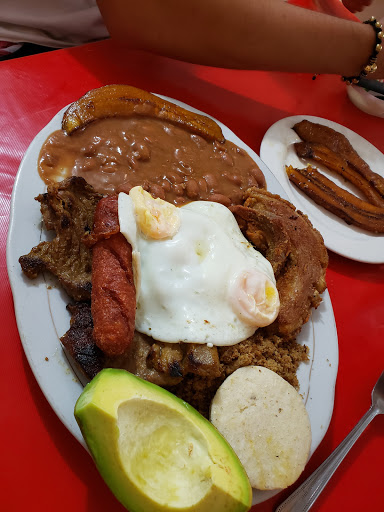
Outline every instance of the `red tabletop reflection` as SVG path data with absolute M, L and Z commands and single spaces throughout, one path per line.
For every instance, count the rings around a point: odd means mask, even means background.
M 61 108 L 91 89 L 105 84 L 124 83 L 181 100 L 217 118 L 229 127 L 258 154 L 263 135 L 272 124 L 287 116 L 302 114 L 324 117 L 351 128 L 384 152 L 384 120 L 366 115 L 354 107 L 347 98 L 344 84 L 336 77 L 321 76 L 314 82 L 309 75 L 221 70 L 182 63 L 168 59 L 116 48 L 109 40 L 73 49 L 56 51 L 0 63 L 0 207 L 1 273 L 0 286 L 2 318 L 0 420 L 2 440 L 1 483 L 1 509 L 8 512 L 24 510 L 94 512 L 123 510 L 101 479 L 90 457 L 66 429 L 51 409 L 40 390 L 23 353 L 15 320 L 12 297 L 6 270 L 5 255 L 11 191 L 21 158 L 33 138 Z M 326 436 L 312 457 L 298 483 L 304 480 L 336 447 L 369 407 L 371 390 L 384 367 L 384 265 L 361 264 L 331 253 L 327 281 L 336 321 L 339 341 L 339 366 L 333 417 Z M 324 511 L 383 510 L 382 466 L 384 447 L 384 417 L 377 417 L 349 454 L 312 509 Z M 295 489 L 296 485 L 256 507 L 257 512 L 271 511 Z

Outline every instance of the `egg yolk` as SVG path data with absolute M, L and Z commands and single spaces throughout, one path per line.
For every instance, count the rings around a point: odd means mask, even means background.
M 180 217 L 177 208 L 173 205 L 159 198 L 154 198 L 140 186 L 131 189 L 129 193 L 133 203 L 136 217 L 137 224 L 144 235 L 150 238 L 157 239 L 162 239 L 170 237 L 176 234 L 180 226 Z
M 269 325 L 276 319 L 279 309 L 280 302 L 277 289 L 270 279 L 264 274 L 255 270 L 241 272 L 235 279 L 230 287 L 230 299 L 233 310 L 245 323 L 258 327 L 263 327 Z

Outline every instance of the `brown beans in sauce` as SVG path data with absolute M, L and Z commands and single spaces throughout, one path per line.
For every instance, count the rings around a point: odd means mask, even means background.
M 39 158 L 39 173 L 47 184 L 63 178 L 62 169 L 66 170 L 67 176 L 74 175 L 82 176 L 99 192 L 107 194 L 123 191 L 128 192 L 132 187 L 140 185 L 155 196 L 179 204 L 198 199 L 216 201 L 226 205 L 241 203 L 244 191 L 251 185 L 265 186 L 264 176 L 255 163 L 243 149 L 228 141 L 224 143 L 212 142 L 189 132 L 181 127 L 156 118 L 144 117 L 102 119 L 89 124 L 85 129 L 77 131 L 68 137 L 62 130 L 52 133 L 43 146 Z
M 215 188 L 217 184 L 217 180 L 215 176 L 213 174 L 209 173 L 204 175 L 204 178 L 206 182 L 208 187 L 211 191 Z
M 161 183 L 161 185 L 165 192 L 170 192 L 172 187 L 171 186 L 170 182 L 166 179 L 164 179 Z
M 175 184 L 174 186 L 173 184 L 173 189 L 174 193 L 178 196 L 182 196 L 184 193 L 184 185 L 182 184 Z
M 208 197 L 208 200 L 213 202 L 217 202 L 222 204 L 226 206 L 230 206 L 231 204 L 231 200 L 229 197 L 225 196 L 222 194 L 212 194 L 212 195 Z
M 255 177 L 253 176 L 255 175 L 250 174 L 247 179 L 247 181 L 248 187 L 257 186 L 257 181 Z
M 226 165 L 232 167 L 234 166 L 234 162 L 232 157 L 227 152 L 223 152 L 221 155 L 221 158 Z
M 198 181 L 200 192 L 201 197 L 202 197 L 206 194 L 208 190 L 208 186 L 207 183 L 204 178 L 200 178 Z
M 242 178 L 236 174 L 232 174 L 231 172 L 227 172 L 225 175 L 226 178 L 237 186 L 240 186 L 242 182 Z
M 163 188 L 160 185 L 156 184 L 151 184 L 149 190 L 149 191 L 153 197 L 163 199 L 165 199 L 165 192 Z
M 253 167 L 255 168 L 250 169 L 249 173 L 253 175 L 255 177 L 258 184 L 259 188 L 261 188 L 265 187 L 265 178 L 262 172 L 258 167 Z
M 199 190 L 200 192 L 199 186 L 196 180 L 195 179 L 191 179 L 187 181 L 186 186 L 186 193 L 189 199 L 195 200 L 199 198 Z
M 179 174 L 175 173 L 169 173 L 168 172 L 167 177 L 172 184 L 179 184 L 183 182 L 183 179 Z

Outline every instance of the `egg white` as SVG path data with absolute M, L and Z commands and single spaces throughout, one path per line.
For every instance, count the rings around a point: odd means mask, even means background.
M 257 327 L 244 320 L 235 312 L 230 299 L 230 294 L 238 276 L 251 270 L 263 273 L 275 285 L 274 273 L 270 264 L 243 236 L 233 215 L 226 207 L 218 203 L 199 201 L 193 202 L 175 210 L 180 217 L 180 226 L 176 233 L 167 238 L 155 239 L 144 235 L 136 225 L 135 207 L 132 198 L 122 192 L 118 197 L 120 230 L 132 246 L 136 269 L 135 274 L 140 280 L 136 282 L 137 294 L 136 329 L 159 341 L 170 342 L 204 343 L 220 346 L 236 344 L 252 335 Z

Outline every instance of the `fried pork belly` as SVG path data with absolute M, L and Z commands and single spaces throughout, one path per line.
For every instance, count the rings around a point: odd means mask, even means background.
M 92 322 L 91 309 L 89 303 L 79 303 L 68 307 L 73 316 L 70 329 L 61 340 L 71 360 L 75 361 L 75 370 L 82 382 L 89 380 L 104 367 L 111 367 L 124 369 L 150 382 L 162 386 L 189 403 L 205 416 L 209 418 L 209 409 L 212 398 L 220 385 L 226 377 L 240 367 L 251 365 L 264 366 L 274 371 L 294 386 L 298 386 L 296 371 L 299 363 L 308 359 L 307 347 L 294 341 L 268 334 L 265 329 L 260 329 L 251 337 L 236 345 L 217 348 L 196 344 L 172 344 L 155 341 L 151 338 L 136 331 L 133 341 L 125 354 L 117 357 L 106 357 L 97 347 L 92 334 Z
M 184 356 L 182 348 L 180 344 L 170 344 L 162 342 L 151 343 L 151 346 L 147 356 L 147 361 L 150 367 L 162 373 L 168 374 L 172 377 L 181 379 L 183 377 L 183 373 L 182 369 Z
M 141 377 L 156 384 L 167 387 L 180 383 L 185 376 L 190 375 L 216 377 L 222 375 L 217 348 L 215 347 L 210 348 L 205 345 L 182 343 L 172 343 L 158 342 L 147 336 L 136 331 L 132 345 L 123 356 L 115 358 L 107 358 L 106 367 L 124 368 Z
M 233 214 L 234 214 L 240 228 L 244 233 L 246 237 L 266 258 L 271 263 L 275 277 L 278 276 L 284 267 L 290 252 L 291 246 L 289 238 L 285 229 L 285 218 L 276 215 L 272 215 L 267 211 L 257 211 L 257 215 L 253 209 L 238 205 L 230 208 Z
M 82 241 L 83 237 L 92 230 L 94 213 L 96 205 L 102 196 L 94 191 L 92 187 L 81 177 L 71 177 L 59 183 L 48 186 L 47 193 L 37 196 L 36 200 L 41 203 L 41 211 L 46 229 L 55 231 L 56 237 L 51 241 L 42 242 L 27 254 L 19 258 L 22 270 L 31 279 L 36 278 L 41 272 L 49 271 L 57 277 L 68 295 L 76 301 L 91 300 L 91 271 L 92 259 L 90 250 Z
M 207 345 L 183 343 L 176 344 L 160 342 L 153 342 L 148 357 L 148 364 L 160 372 L 167 373 L 174 377 L 183 377 L 190 373 L 201 376 L 220 376 L 221 373 L 218 354 L 216 347 L 207 347 Z
M 120 356 L 111 358 L 105 355 L 97 346 L 93 334 L 93 322 L 91 310 L 91 306 L 89 302 L 79 302 L 72 305 L 68 305 L 67 308 L 72 315 L 69 329 L 61 338 L 61 342 L 79 378 L 82 382 L 86 382 L 92 379 L 101 369 L 109 367 L 125 369 L 145 379 L 160 385 L 171 384 L 176 384 L 178 380 L 167 379 L 163 372 L 159 372 L 147 364 L 147 358 L 153 344 L 153 340 L 146 336 L 136 332 L 128 351 L 124 354 Z
M 170 343 L 156 342 L 150 337 L 136 331 L 129 347 L 122 355 L 110 357 L 105 354 L 97 347 L 94 333 L 92 316 L 90 304 L 85 302 L 67 306 L 72 315 L 69 331 L 62 337 L 61 341 L 67 352 L 76 364 L 77 373 L 81 371 L 84 380 L 92 379 L 101 369 L 110 367 L 125 369 L 144 379 L 161 386 L 175 386 L 188 374 L 216 377 L 222 375 L 217 348 L 215 347 L 210 348 L 205 345 L 177 343 Z
M 179 368 L 180 353 L 176 345 L 171 344 L 166 352 L 162 353 L 162 349 L 158 347 L 156 342 L 150 337 L 135 331 L 133 339 L 125 353 L 116 357 L 108 357 L 105 362 L 105 367 L 117 368 L 124 369 L 148 381 L 163 387 L 177 384 L 183 378 Z
M 197 344 L 184 344 L 186 355 L 184 362 L 184 371 L 186 374 L 191 373 L 203 377 L 215 378 L 221 376 L 221 370 L 217 346 L 209 347 L 207 345 Z
M 296 210 L 292 204 L 278 196 L 261 189 L 252 188 L 247 191 L 244 207 L 240 206 L 233 207 L 233 212 L 238 219 L 246 235 L 269 260 L 274 268 L 277 287 L 280 299 L 280 312 L 274 323 L 266 329 L 269 333 L 289 338 L 295 337 L 301 329 L 302 325 L 308 321 L 312 308 L 317 308 L 321 301 L 320 295 L 326 288 L 325 274 L 328 262 L 328 255 L 321 235 L 312 225 L 307 216 Z M 262 243 L 258 245 L 260 231 L 264 236 Z M 275 224 L 275 230 L 270 226 Z M 289 242 L 286 246 L 285 240 Z M 269 229 L 264 228 L 268 225 Z

